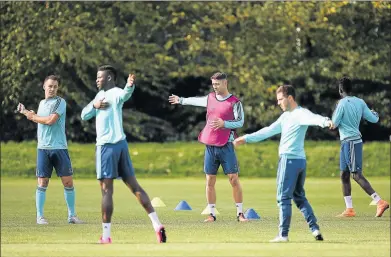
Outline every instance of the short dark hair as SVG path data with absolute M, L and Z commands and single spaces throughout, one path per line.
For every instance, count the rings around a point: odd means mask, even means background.
M 218 72 L 214 74 L 213 75 L 211 78 L 211 80 L 222 80 L 227 79 L 227 75 L 225 73 L 221 72 Z
M 102 65 L 104 66 L 100 66 L 98 69 L 98 71 L 106 71 L 112 75 L 113 76 L 113 80 L 115 81 L 117 77 L 117 73 L 116 69 L 113 66 L 109 65 Z
M 351 80 L 349 77 L 345 76 L 343 76 L 340 80 L 339 78 L 339 83 L 338 83 L 340 91 L 347 93 L 351 93 L 352 89 L 352 85 Z
M 48 80 L 50 80 L 48 79 L 54 80 L 58 82 L 59 85 L 60 83 L 60 79 L 61 79 L 59 75 L 50 75 L 46 77 L 44 81 L 44 83 Z
M 295 100 L 295 90 L 293 86 L 291 85 L 284 85 L 280 86 L 277 90 L 276 93 L 278 93 L 282 92 L 284 96 L 284 97 L 288 97 L 290 94 Z

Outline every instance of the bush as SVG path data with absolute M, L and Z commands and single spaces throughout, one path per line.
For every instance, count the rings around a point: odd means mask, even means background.
M 178 142 L 174 143 L 129 143 L 129 150 L 137 177 L 188 177 L 203 176 L 203 159 L 205 146 L 197 142 Z M 241 146 L 237 151 L 241 176 L 252 177 L 275 177 L 278 163 L 278 141 L 266 141 L 260 143 Z M 1 144 L 1 176 L 31 177 L 35 176 L 36 158 L 36 141 L 20 143 L 10 142 Z M 339 141 L 307 141 L 305 146 L 307 157 L 307 176 L 324 177 L 339 176 Z M 390 147 L 388 142 L 369 142 L 364 144 L 364 171 L 367 176 L 390 176 Z M 69 150 L 74 171 L 76 177 L 95 178 L 95 145 L 74 143 L 69 142 Z M 223 172 L 220 167 L 220 174 Z

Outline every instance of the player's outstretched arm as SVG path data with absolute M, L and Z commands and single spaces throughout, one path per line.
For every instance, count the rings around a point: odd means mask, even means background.
M 372 123 L 377 123 L 379 121 L 379 117 L 378 113 L 373 110 L 370 110 L 365 102 L 363 100 L 363 118 L 368 121 Z
M 174 104 L 180 104 L 180 97 L 176 95 L 172 95 L 174 94 L 170 95 L 168 99 L 169 103 L 173 105 Z
M 129 74 L 126 85 L 125 86 L 122 93 L 119 97 L 121 102 L 125 102 L 125 101 L 129 100 L 133 93 L 135 88 L 135 78 L 136 78 L 134 74 Z
M 207 98 L 208 96 L 199 97 L 195 97 L 183 98 L 173 94 L 169 96 L 168 101 L 172 104 L 193 105 L 192 106 L 208 107 L 207 106 Z
M 234 147 L 238 147 L 238 146 L 246 143 L 245 137 L 243 136 L 236 138 L 233 142 Z
M 280 134 L 282 130 L 281 128 L 281 124 L 282 116 L 280 116 L 278 120 L 273 123 L 269 126 L 262 129 L 256 132 L 242 136 L 234 140 L 233 144 L 236 146 L 247 143 L 253 143 L 261 141 L 273 136 L 277 134 Z
M 282 130 L 281 125 L 282 116 L 280 116 L 278 120 L 273 123 L 269 126 L 261 129 L 255 132 L 250 134 L 244 135 L 244 140 L 245 138 L 246 143 L 253 143 L 257 142 L 262 141 L 273 136 L 277 134 L 280 134 Z
M 313 113 L 307 109 L 304 108 L 303 111 L 299 117 L 299 119 L 300 125 L 317 126 L 319 126 L 323 128 L 325 127 L 332 128 L 333 126 L 333 122 L 329 119 L 331 118 L 326 117 L 316 114 Z
M 337 106 L 333 113 L 332 118 L 332 122 L 333 124 L 332 129 L 334 129 L 338 127 L 342 119 L 344 111 L 342 102 L 340 101 L 337 105 Z

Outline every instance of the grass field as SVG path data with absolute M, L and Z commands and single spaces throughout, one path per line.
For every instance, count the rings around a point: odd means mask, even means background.
M 333 217 L 344 209 L 344 204 L 338 178 L 319 179 L 311 178 L 307 179 L 306 192 L 318 218 L 325 241 L 317 242 L 313 239 L 301 214 L 294 205 L 290 237 L 290 242 L 285 244 L 272 244 L 267 242 L 278 233 L 278 211 L 275 200 L 275 179 L 242 179 L 245 209 L 254 208 L 262 218 L 245 224 L 236 222 L 235 208 L 231 196 L 231 189 L 225 177 L 219 175 L 217 186 L 217 209 L 221 213 L 214 224 L 204 224 L 201 212 L 205 207 L 204 184 L 203 179 L 139 179 L 151 197 L 160 197 L 168 207 L 156 209 L 166 227 L 168 238 L 168 244 L 157 244 L 154 232 L 147 216 L 134 198 L 120 181 L 116 181 L 114 200 L 115 204 L 112 229 L 113 245 L 100 245 L 96 244 L 101 233 L 100 210 L 100 191 L 97 181 L 80 179 L 75 181 L 78 216 L 87 223 L 82 225 L 67 225 L 66 220 L 66 209 L 62 186 L 56 177 L 51 181 L 47 193 L 45 215 L 51 224 L 44 226 L 35 225 L 35 179 L 2 178 L 1 185 L 1 256 L 232 256 L 390 256 L 390 214 L 388 210 L 382 218 L 374 218 L 376 206 L 369 206 L 371 200 L 357 185 L 353 183 L 353 201 L 358 217 L 347 219 Z M 370 181 L 380 195 L 389 200 L 390 190 L 390 177 L 375 178 L 370 176 Z M 194 210 L 191 211 L 173 211 L 180 200 L 186 200 Z

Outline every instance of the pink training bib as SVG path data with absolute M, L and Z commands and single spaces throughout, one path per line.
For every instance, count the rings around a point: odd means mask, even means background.
M 207 145 L 218 146 L 223 146 L 227 143 L 232 129 L 222 128 L 216 130 L 210 126 L 210 122 L 218 118 L 220 118 L 225 121 L 230 120 L 234 120 L 234 115 L 233 106 L 240 100 L 233 95 L 226 100 L 220 101 L 216 98 L 216 94 L 213 92 L 208 95 L 206 120 L 207 120 L 206 124 L 204 128 L 200 133 L 198 138 L 199 142 Z

